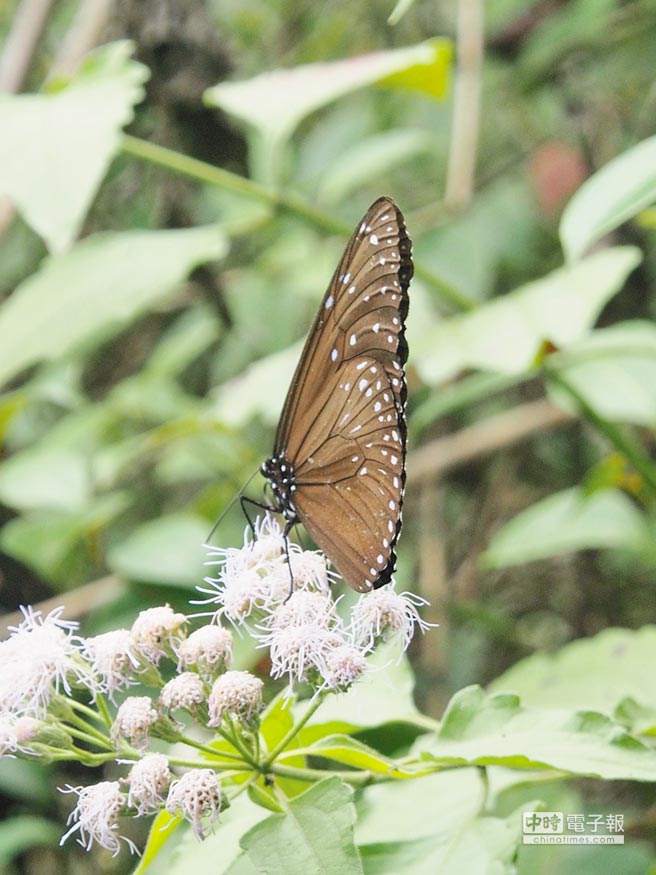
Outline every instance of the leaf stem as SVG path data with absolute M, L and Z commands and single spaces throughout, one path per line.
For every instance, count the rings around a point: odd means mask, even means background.
M 297 194 L 272 189 L 247 178 L 165 147 L 128 135 L 123 135 L 121 145 L 124 153 L 203 183 L 210 184 L 259 201 L 302 218 L 323 231 L 348 236 L 352 229 L 347 223 L 316 207 Z M 434 288 L 444 302 L 459 311 L 472 309 L 477 305 L 474 301 L 436 275 L 425 266 L 415 265 L 415 274 Z
M 317 710 L 327 695 L 327 691 L 318 694 L 314 700 L 312 700 L 304 713 L 297 723 L 288 731 L 270 753 L 268 757 L 263 761 L 263 766 L 267 768 L 273 764 L 277 756 L 287 747 L 290 742 L 300 731 L 310 718 Z

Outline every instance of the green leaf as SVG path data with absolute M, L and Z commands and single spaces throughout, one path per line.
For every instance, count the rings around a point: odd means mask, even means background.
M 220 422 L 228 426 L 239 427 L 257 415 L 261 416 L 264 422 L 270 425 L 277 423 L 284 398 L 285 387 L 289 384 L 303 345 L 298 343 L 281 351 L 262 358 L 245 369 L 242 374 L 222 384 L 214 394 L 214 402 L 210 412 Z
M 303 119 L 319 108 L 360 88 L 378 83 L 398 87 L 415 88 L 436 99 L 442 99 L 445 93 L 451 60 L 451 43 L 443 39 L 435 39 L 412 47 L 377 52 L 341 61 L 315 63 L 261 74 L 250 80 L 222 83 L 205 91 L 205 98 L 208 104 L 219 108 L 255 128 L 266 142 L 276 147 L 285 142 Z
M 599 712 L 522 706 L 518 697 L 510 694 L 497 694 L 487 697 L 479 687 L 468 687 L 458 692 L 450 701 L 437 737 L 420 739 L 416 746 L 425 756 L 443 765 L 499 765 L 519 769 L 550 768 L 610 780 L 656 781 L 656 752 L 625 731 L 622 727 Z
M 0 545 L 3 550 L 39 572 L 44 578 L 69 587 L 74 583 L 85 579 L 89 571 L 96 568 L 98 563 L 98 546 L 96 542 L 98 531 L 106 526 L 129 506 L 130 500 L 126 492 L 114 492 L 99 497 L 82 509 L 66 513 L 37 511 L 11 520 L 0 531 Z
M 131 42 L 123 41 L 104 46 L 88 57 L 77 75 L 62 89 L 50 94 L 0 96 L 0 191 L 11 199 L 28 224 L 43 237 L 51 251 L 63 251 L 69 247 L 78 234 L 88 209 L 114 155 L 119 149 L 121 128 L 132 119 L 134 105 L 142 99 L 144 83 L 149 75 L 146 67 L 128 59 L 134 47 Z
M 184 822 L 181 817 L 175 816 L 164 810 L 155 817 L 151 826 L 147 843 L 140 860 L 132 875 L 144 875 L 152 865 L 151 873 L 157 867 L 161 866 L 163 857 L 170 855 L 172 848 L 168 843 L 178 829 Z
M 24 282 L 0 308 L 0 383 L 5 382 L 30 365 L 42 360 L 61 357 L 80 345 L 107 339 L 172 290 L 198 263 L 223 257 L 227 248 L 226 240 L 216 226 L 190 229 L 97 234 L 87 238 L 66 254 L 48 258 L 38 272 Z
M 554 360 L 554 364 L 565 379 L 601 417 L 614 421 L 628 422 L 652 428 L 656 427 L 656 328 L 652 323 L 636 320 L 614 325 L 594 332 L 563 355 Z M 550 396 L 558 405 L 571 410 L 574 402 L 557 386 L 549 386 Z
M 352 790 L 334 776 L 321 781 L 291 801 L 285 814 L 272 815 L 251 829 L 241 840 L 241 845 L 254 871 L 265 872 L 269 875 L 352 875 L 362 875 L 362 867 L 353 837 L 355 810 L 352 801 Z M 234 875 L 231 867 L 227 875 Z
M 646 519 L 625 493 L 614 489 L 606 489 L 587 494 L 580 486 L 556 493 L 535 504 L 516 516 L 496 533 L 481 560 L 484 566 L 490 568 L 501 568 L 588 548 L 624 548 L 640 551 L 646 550 L 652 535 Z
M 347 735 L 337 734 L 323 737 L 311 746 L 293 751 L 288 755 L 283 754 L 278 758 L 282 761 L 287 759 L 289 755 L 294 756 L 300 754 L 318 756 L 360 769 L 366 770 L 396 778 L 413 777 L 416 773 L 399 767 L 394 760 L 383 755 L 374 749 Z
M 57 848 L 61 835 L 61 831 L 57 824 L 43 818 L 29 815 L 9 817 L 0 826 L 0 870 L 9 872 L 14 870 L 10 865 L 13 859 L 30 850 L 39 847 L 46 847 Z
M 11 457 L 0 466 L 0 499 L 9 506 L 23 510 L 40 509 L 75 511 L 84 508 L 91 498 L 92 492 L 90 459 L 79 449 L 47 445 L 32 447 Z
M 481 817 L 471 821 L 447 837 L 421 839 L 413 842 L 384 843 L 379 845 L 364 846 L 361 850 L 365 875 L 397 875 L 404 872 L 413 875 L 460 875 L 464 873 L 471 875 L 516 875 L 516 856 L 521 837 L 521 812 L 514 812 L 506 818 Z M 438 812 L 434 805 L 433 812 L 441 814 L 442 808 Z
M 342 154 L 323 176 L 318 197 L 325 204 L 338 204 L 354 191 L 359 190 L 369 182 L 378 180 L 393 169 L 422 155 L 431 154 L 435 149 L 434 136 L 421 129 L 404 128 L 386 131 L 364 138 Z
M 656 654 L 656 626 L 652 625 L 636 630 L 613 628 L 606 629 L 594 637 L 573 641 L 554 653 L 537 653 L 519 662 L 491 683 L 490 692 L 512 692 L 518 694 L 525 706 L 548 707 L 575 707 L 598 711 L 611 716 L 624 700 L 630 697 L 638 704 L 647 707 L 656 704 L 656 675 L 644 669 L 652 663 Z
M 358 817 L 355 832 L 356 841 L 359 846 L 374 843 L 412 841 L 430 836 L 445 839 L 477 816 L 484 804 L 485 792 L 481 773 L 476 769 L 456 769 L 421 777 L 411 781 L 380 784 L 367 787 L 357 802 Z
M 258 784 L 249 784 L 247 792 L 249 797 L 255 804 L 275 813 L 282 813 L 283 809 L 277 800 L 274 791 L 272 787 L 261 786 Z
M 222 812 L 214 831 L 202 842 L 198 841 L 188 824 L 184 824 L 184 830 L 176 848 L 173 858 L 162 870 L 163 875 L 188 875 L 193 872 L 221 875 L 228 872 L 233 872 L 233 864 L 243 856 L 240 851 L 240 840 L 249 829 L 268 815 L 262 807 L 252 803 L 246 794 L 242 794 L 233 801 L 228 809 Z
M 179 586 L 193 586 L 203 581 L 205 552 L 203 546 L 207 538 L 209 527 L 206 519 L 186 513 L 174 513 L 142 524 L 128 537 L 109 550 L 108 559 L 110 567 L 124 577 L 136 580 Z
M 652 136 L 619 155 L 584 182 L 568 203 L 561 218 L 560 235 L 564 250 L 569 261 L 580 258 L 593 243 L 656 201 L 656 136 Z
M 507 867 L 516 849 L 522 817 L 515 811 L 506 821 L 480 816 L 486 800 L 486 790 L 481 773 L 476 769 L 458 769 L 431 775 L 410 782 L 375 785 L 365 789 L 357 805 L 356 841 L 361 851 L 365 873 L 406 873 L 432 875 L 436 873 L 501 873 L 514 871 Z
M 424 380 L 432 384 L 443 382 L 466 368 L 486 369 L 507 374 L 520 373 L 530 369 L 544 341 L 550 341 L 559 348 L 564 348 L 579 340 L 592 326 L 606 302 L 621 289 L 627 276 L 642 259 L 639 250 L 633 247 L 614 247 L 594 254 L 575 264 L 563 267 L 502 297 L 482 306 L 476 311 L 446 320 L 424 332 L 421 338 L 416 338 L 413 350 L 415 364 Z

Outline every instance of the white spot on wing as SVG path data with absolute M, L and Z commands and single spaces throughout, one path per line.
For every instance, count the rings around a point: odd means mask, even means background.
M 326 299 L 325 306 L 324 304 L 325 309 L 329 309 L 333 306 L 334 302 L 334 297 L 332 294 Z
M 338 356 L 338 352 L 337 348 L 333 348 L 331 352 L 331 359 L 334 363 L 336 361 Z
M 356 339 L 357 341 L 356 334 L 354 333 L 350 335 L 349 342 L 350 345 L 353 346 L 356 344 Z
M 371 245 L 377 245 L 378 243 L 378 238 L 376 234 L 371 234 L 370 239 L 369 237 Z

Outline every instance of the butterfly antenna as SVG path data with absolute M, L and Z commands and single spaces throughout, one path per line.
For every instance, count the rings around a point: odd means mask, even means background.
M 220 515 L 213 526 L 206 539 L 208 543 L 218 527 L 226 515 L 238 499 L 241 501 L 244 492 L 254 478 L 259 472 L 259 468 L 257 468 L 233 497 Z

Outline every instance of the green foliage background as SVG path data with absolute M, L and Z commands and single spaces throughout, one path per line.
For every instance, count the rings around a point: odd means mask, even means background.
M 650 668 L 656 654 L 654 569 L 656 365 L 654 271 L 656 3 L 651 0 L 565 0 L 559 3 L 487 0 L 473 194 L 455 199 L 447 181 L 467 156 L 454 151 L 454 105 L 468 96 L 453 88 L 458 10 L 471 37 L 476 4 L 416 1 L 391 26 L 387 4 L 263 2 L 123 3 L 112 10 L 96 49 L 71 76 L 50 75 L 79 4 L 55 4 L 22 94 L 0 96 L 0 191 L 12 201 L 0 241 L 0 536 L 3 609 L 56 597 L 90 634 L 130 623 L 138 609 L 167 601 L 183 611 L 203 572 L 202 543 L 215 520 L 266 455 L 300 344 L 351 227 L 377 195 L 391 194 L 404 210 L 417 261 L 409 321 L 409 488 L 398 579 L 433 603 L 427 616 L 441 626 L 413 645 L 416 697 L 424 713 L 443 720 L 439 733 L 419 740 L 427 760 L 468 767 L 356 793 L 332 778 L 310 789 L 298 812 L 325 810 L 330 836 L 355 835 L 356 847 L 330 871 L 401 872 L 653 872 L 655 755 L 631 747 L 656 735 L 655 689 Z M 7 818 L 0 828 L 0 863 L 10 872 L 85 870 L 93 861 L 55 847 L 63 808 L 53 786 L 92 779 L 3 760 L 0 781 Z M 625 813 L 628 837 L 624 848 L 518 848 L 519 810 L 538 801 L 548 810 Z M 390 756 L 407 749 L 422 729 L 406 682 L 396 709 L 363 726 L 342 702 L 333 727 Z M 277 846 L 301 840 L 265 820 L 238 843 L 254 817 L 244 797 L 223 823 L 226 871 L 250 871 Z M 218 543 L 240 545 L 244 521 L 233 507 L 214 536 Z M 184 837 L 172 866 L 217 859 Z M 19 3 L 0 11 L 0 33 L 10 34 Z M 242 644 L 237 667 L 254 666 L 254 654 Z M 489 685 L 494 698 L 480 701 L 469 684 Z M 474 99 L 464 114 L 474 127 L 479 109 Z

